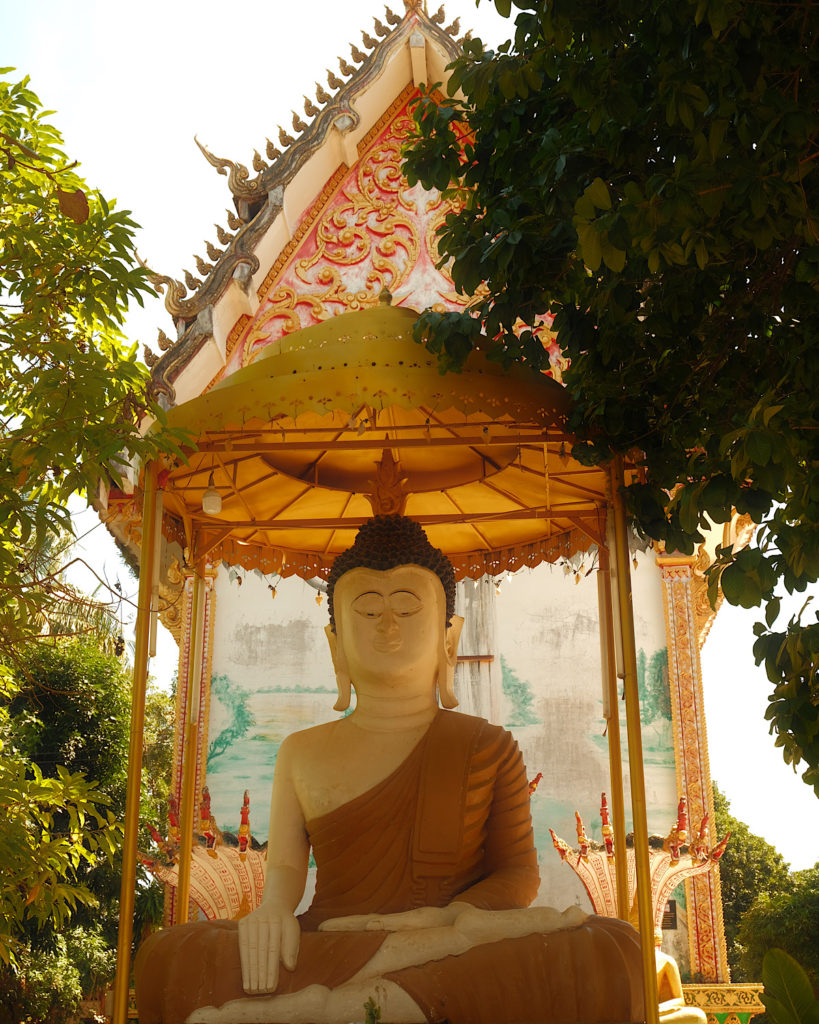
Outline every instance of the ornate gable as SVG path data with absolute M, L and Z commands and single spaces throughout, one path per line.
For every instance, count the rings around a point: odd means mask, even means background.
M 409 187 L 401 172 L 401 148 L 412 122 L 408 107 L 418 91 L 409 86 L 359 146 L 360 158 L 352 169 L 341 168 L 334 174 L 266 276 L 258 292 L 259 308 L 238 335 L 217 380 L 254 360 L 261 350 L 286 334 L 313 325 L 335 315 L 376 305 L 384 288 L 391 292 L 393 304 L 420 310 L 430 306 L 440 310 L 463 308 L 467 300 L 456 293 L 449 275 L 436 268 L 435 230 L 453 206 L 437 193 Z
M 385 284 L 395 295 L 395 302 L 423 309 L 427 304 L 457 302 L 450 282 L 435 270 L 427 234 L 430 225 L 444 213 L 440 197 L 408 189 L 400 174 L 400 145 L 408 127 L 407 104 L 420 83 L 446 80 L 446 66 L 460 49 L 454 38 L 459 23 L 446 26 L 443 7 L 430 18 L 417 0 L 405 0 L 403 18 L 387 9 L 387 25 L 374 19 L 376 39 L 362 32 L 365 51 L 352 47 L 352 64 L 340 59 L 340 75 L 327 73 L 333 96 L 319 85 L 315 102 L 305 98 L 305 119 L 293 114 L 293 135 L 281 127 L 277 135 L 284 151 L 268 140 L 264 157 L 256 151 L 252 170 L 201 149 L 210 163 L 227 178 L 236 212 L 228 213 L 228 228 L 217 228 L 218 244 L 208 243 L 206 257 L 195 256 L 197 275 L 186 269 L 182 281 L 158 274 L 153 277 L 178 328 L 175 340 L 159 332 L 160 357 L 145 348 L 156 391 L 169 406 L 189 400 L 254 357 L 257 350 L 286 332 L 344 311 L 375 303 Z

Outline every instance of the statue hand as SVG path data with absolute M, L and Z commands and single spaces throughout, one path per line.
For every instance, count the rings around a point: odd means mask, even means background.
M 422 907 L 404 912 L 388 914 L 374 914 L 354 915 L 329 919 L 319 925 L 319 931 L 363 931 L 374 930 L 401 931 L 437 928 L 452 925 L 463 911 L 471 908 L 471 904 L 454 902 L 446 907 Z
M 238 929 L 243 989 L 249 994 L 274 992 L 278 984 L 280 962 L 289 970 L 295 969 L 300 943 L 300 926 L 293 913 L 272 901 L 262 903 L 254 912 L 239 920 Z

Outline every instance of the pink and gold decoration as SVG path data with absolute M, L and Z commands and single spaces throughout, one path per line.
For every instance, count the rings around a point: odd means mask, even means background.
M 660 929 L 665 905 L 673 890 L 685 879 L 713 872 L 726 847 L 729 835 L 714 846 L 709 847 L 707 817 L 701 822 L 696 839 L 690 846 L 685 845 L 687 824 L 686 798 L 679 800 L 677 820 L 666 837 L 650 836 L 649 851 L 652 909 L 655 930 Z M 596 914 L 617 917 L 617 887 L 611 831 L 612 827 L 605 792 L 601 800 L 601 819 L 604 842 L 599 844 L 589 839 L 579 812 L 575 811 L 577 826 L 577 846 L 573 848 L 550 829 L 554 846 L 563 861 L 575 871 L 587 891 Z M 631 837 L 627 838 L 629 903 L 631 923 L 637 926 L 635 895 L 636 889 L 635 856 Z

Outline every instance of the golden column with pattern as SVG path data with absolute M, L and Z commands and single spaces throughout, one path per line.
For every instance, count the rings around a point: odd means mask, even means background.
M 706 630 L 700 628 L 700 616 L 697 611 L 703 585 L 699 558 L 675 554 L 662 554 L 657 557 L 663 590 L 678 792 L 687 797 L 690 827 L 696 829 L 706 812 L 713 830 L 714 814 L 701 673 L 700 649 Z M 710 872 L 685 882 L 692 976 L 699 974 L 705 981 L 725 983 L 729 980 L 724 930 L 719 872 Z

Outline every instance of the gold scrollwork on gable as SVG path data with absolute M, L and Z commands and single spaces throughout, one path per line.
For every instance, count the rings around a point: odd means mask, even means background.
M 289 333 L 342 312 L 359 310 L 377 304 L 384 287 L 395 293 L 403 285 L 417 262 L 421 243 L 415 203 L 401 169 L 401 147 L 412 122 L 402 106 L 393 105 L 392 120 L 379 132 L 352 172 L 348 173 L 321 210 L 314 219 L 305 218 L 298 247 L 288 249 L 288 263 L 277 260 L 275 282 L 270 272 L 260 293 L 269 287 L 258 316 L 243 342 L 242 365 L 252 363 L 265 339 Z

